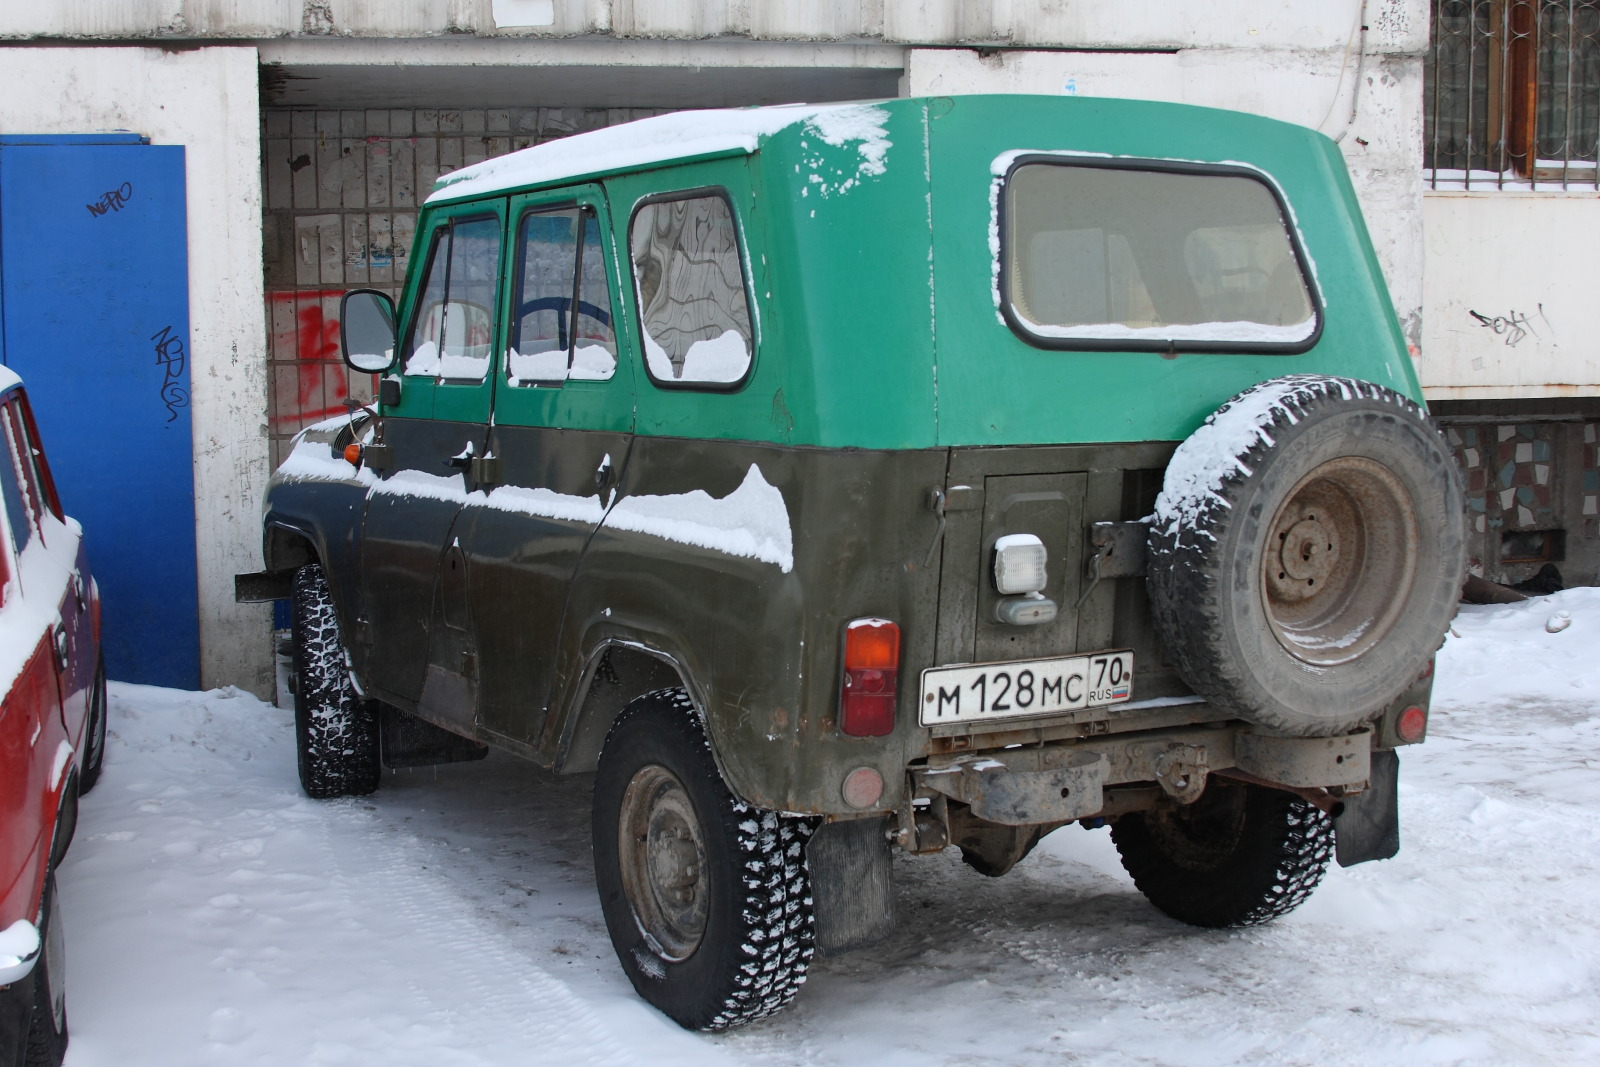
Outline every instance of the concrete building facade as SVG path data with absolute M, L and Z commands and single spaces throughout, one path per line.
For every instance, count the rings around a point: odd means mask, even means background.
M 1545 12 L 1554 0 L 1164 0 L 1138 5 L 1011 0 L 980 4 L 943 0 L 373 0 L 52 0 L 0 9 L 0 80 L 13 88 L 0 106 L 0 132 L 81 133 L 123 128 L 187 148 L 192 374 L 203 684 L 269 689 L 269 611 L 232 603 L 232 574 L 259 567 L 259 497 L 284 442 L 301 424 L 341 409 L 346 395 L 369 391 L 337 364 L 336 295 L 349 286 L 396 287 L 403 277 L 415 212 L 437 174 L 518 147 L 668 109 L 911 95 L 1021 92 L 1150 98 L 1245 110 L 1316 128 L 1337 140 L 1349 164 L 1403 328 L 1430 401 L 1449 427 L 1474 489 L 1474 563 L 1491 578 L 1521 578 L 1549 559 L 1574 583 L 1593 583 L 1600 568 L 1595 431 L 1600 422 L 1600 341 L 1591 326 L 1600 216 L 1592 138 L 1566 150 L 1558 174 L 1506 156 L 1504 131 L 1551 127 L 1548 87 L 1538 121 L 1493 103 L 1514 96 L 1513 73 L 1567 47 L 1567 85 L 1595 80 L 1587 24 L 1594 0 L 1564 0 L 1567 22 Z M 1450 123 L 1477 122 L 1497 148 L 1452 169 L 1439 136 Z M 1492 114 L 1439 108 L 1441 77 L 1459 69 Z M 1450 66 L 1459 34 L 1488 58 Z M 1556 117 L 1570 126 L 1591 116 L 1572 105 Z

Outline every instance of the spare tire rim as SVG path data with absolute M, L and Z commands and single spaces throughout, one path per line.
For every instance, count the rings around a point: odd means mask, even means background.
M 1399 479 L 1380 463 L 1365 458 L 1344 457 L 1320 465 L 1297 483 L 1272 519 L 1263 553 L 1262 597 L 1265 615 L 1278 642 L 1292 656 L 1310 665 L 1333 666 L 1358 659 L 1386 637 L 1404 609 L 1415 580 L 1420 539 L 1414 504 Z
M 619 815 L 619 853 L 621 881 L 637 925 L 654 952 L 670 962 L 686 959 L 697 949 L 705 933 L 710 897 L 706 875 L 706 852 L 700 822 L 686 789 L 671 771 L 659 765 L 649 765 L 634 775 L 624 794 Z

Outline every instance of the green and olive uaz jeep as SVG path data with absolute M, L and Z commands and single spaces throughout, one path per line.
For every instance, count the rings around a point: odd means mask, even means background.
M 1429 417 L 1338 150 L 1314 131 L 1237 113 L 1121 100 L 976 96 L 673 114 L 540 145 L 444 176 L 425 205 L 402 299 L 355 290 L 341 309 L 347 362 L 382 377 L 372 405 L 302 432 L 266 495 L 264 572 L 239 578 L 240 599 L 292 599 L 299 777 L 312 797 L 370 793 L 391 768 L 477 757 L 493 746 L 563 772 L 594 772 L 595 876 L 617 957 L 640 994 L 684 1026 L 717 1029 L 768 1015 L 792 999 L 814 954 L 870 945 L 892 927 L 892 850 L 923 854 L 954 846 L 981 873 L 1003 875 L 1057 826 L 1107 824 L 1134 883 L 1160 910 L 1214 928 L 1270 920 L 1306 898 L 1334 854 L 1344 865 L 1395 854 L 1397 749 L 1425 734 L 1433 662 L 1464 578 L 1461 477 Z

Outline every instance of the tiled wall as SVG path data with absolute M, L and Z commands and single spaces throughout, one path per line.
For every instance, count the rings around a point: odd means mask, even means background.
M 1513 582 L 1530 576 L 1541 564 L 1502 562 L 1502 544 L 1506 532 L 1559 530 L 1565 532 L 1563 558 L 1552 559 L 1568 585 L 1595 584 L 1600 573 L 1600 491 L 1600 423 L 1592 420 L 1446 423 L 1446 434 L 1465 475 L 1470 555 L 1474 570 L 1493 580 Z
M 263 112 L 264 255 L 270 360 L 269 428 L 274 466 L 283 459 L 289 438 L 304 425 L 344 411 L 347 397 L 367 398 L 374 391 L 369 377 L 348 372 L 340 360 L 337 316 L 340 295 L 348 288 L 371 287 L 397 295 L 404 281 L 418 210 L 438 175 L 490 157 L 579 132 L 658 113 L 656 109 L 528 108 L 476 109 L 268 110 Z

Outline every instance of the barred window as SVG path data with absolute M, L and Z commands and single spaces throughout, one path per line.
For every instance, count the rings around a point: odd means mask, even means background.
M 1600 0 L 1433 0 L 1430 47 L 1425 60 L 1425 176 L 1432 188 L 1594 188 L 1600 124 Z

